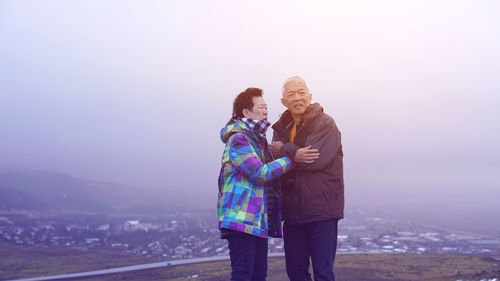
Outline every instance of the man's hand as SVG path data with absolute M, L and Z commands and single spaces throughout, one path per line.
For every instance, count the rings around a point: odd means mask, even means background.
M 309 146 L 298 149 L 295 154 L 294 161 L 294 162 L 301 163 L 314 163 L 314 161 L 318 159 L 320 154 L 318 149 L 312 149 L 310 144 Z
M 284 144 L 280 141 L 274 141 L 268 146 L 270 147 L 272 152 L 274 153 L 272 154 L 278 154 L 280 150 L 283 145 Z

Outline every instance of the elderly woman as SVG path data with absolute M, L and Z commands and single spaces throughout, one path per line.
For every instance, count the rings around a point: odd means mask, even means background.
M 231 280 L 266 280 L 267 267 L 268 237 L 282 237 L 281 224 L 281 194 L 279 177 L 291 169 L 292 162 L 290 158 L 285 157 L 274 160 L 265 136 L 266 131 L 270 124 L 267 120 L 267 107 L 262 96 L 262 90 L 257 88 L 249 88 L 237 96 L 234 101 L 232 118 L 221 131 L 221 139 L 226 145 L 223 153 L 219 181 L 218 219 L 221 238 L 227 239 L 231 262 Z

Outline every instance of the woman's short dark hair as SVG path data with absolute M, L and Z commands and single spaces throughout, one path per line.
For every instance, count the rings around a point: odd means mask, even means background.
M 234 100 L 233 105 L 233 111 L 231 120 L 239 118 L 244 117 L 243 113 L 243 109 L 245 109 L 252 110 L 254 105 L 253 102 L 253 97 L 262 97 L 263 93 L 261 89 L 257 88 L 247 88 L 247 89 L 239 94 L 238 95 Z

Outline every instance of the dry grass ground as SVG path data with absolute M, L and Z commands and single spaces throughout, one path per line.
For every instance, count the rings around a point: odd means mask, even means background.
M 393 280 L 406 281 L 417 280 L 426 281 L 477 280 L 488 278 L 500 277 L 500 262 L 476 257 L 457 255 L 428 255 L 406 254 L 384 254 L 380 255 L 338 255 L 335 266 L 336 279 L 340 281 L 380 281 Z M 216 262 L 210 263 L 139 272 L 88 279 L 94 281 L 123 280 L 167 280 L 171 281 L 192 280 L 214 281 L 229 280 L 230 268 L 229 262 Z M 284 258 L 271 258 L 269 262 L 268 281 L 279 281 L 288 280 L 285 271 Z
M 149 259 L 142 258 L 104 251 L 100 251 L 72 248 L 46 248 L 20 247 L 2 242 L 0 242 L 0 280 L 41 276 L 95 270 L 136 264 L 140 263 L 155 262 Z
M 500 262 L 492 259 L 460 255 L 414 254 L 360 254 L 354 255 L 344 254 L 337 256 L 335 267 L 336 276 L 338 281 L 372 281 L 401 280 L 410 281 L 414 280 L 431 281 L 480 280 L 486 278 L 500 278 Z M 155 261 L 147 259 L 106 252 L 77 249 L 26 248 L 0 243 L 0 280 L 86 271 Z M 190 280 L 201 280 L 208 281 L 229 280 L 230 268 L 229 262 L 225 261 L 151 270 L 132 272 L 84 279 L 90 281 L 106 281 L 115 280 L 152 281 L 167 280 L 171 281 Z M 269 262 L 268 281 L 278 281 L 287 280 L 285 271 L 284 258 L 271 258 Z

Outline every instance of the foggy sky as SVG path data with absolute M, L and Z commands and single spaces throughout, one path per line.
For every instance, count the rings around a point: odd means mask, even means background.
M 144 1 L 12 1 L 0 1 L 0 165 L 62 172 L 84 178 L 117 182 L 139 187 L 161 189 L 167 197 L 185 195 L 215 208 L 218 174 L 223 147 L 218 133 L 230 116 L 233 97 L 248 87 L 262 87 L 269 110 L 270 121 L 274 123 L 285 108 L 280 103 L 282 81 L 293 74 L 306 78 L 313 96 L 336 121 L 343 138 L 347 206 L 396 206 L 411 213 L 444 211 L 463 218 L 472 213 L 500 213 L 500 112 L 500 1 L 294 1 Z

